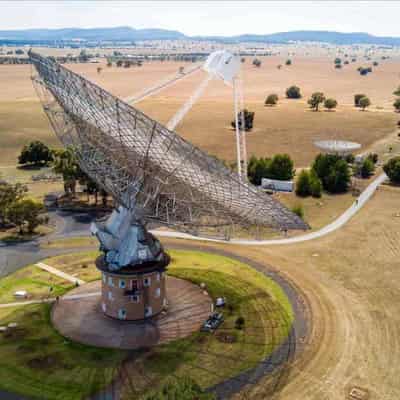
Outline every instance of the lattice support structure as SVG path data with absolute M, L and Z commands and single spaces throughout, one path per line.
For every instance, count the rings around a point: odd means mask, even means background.
M 109 193 L 114 197 L 116 203 L 134 211 L 143 224 L 154 222 L 190 233 L 230 237 L 234 229 L 240 230 L 267 227 L 278 229 L 306 229 L 307 225 L 297 216 L 269 195 L 259 192 L 257 188 L 240 180 L 238 175 L 218 160 L 186 141 L 180 136 L 90 81 L 60 65 L 53 60 L 30 51 L 30 58 L 38 73 L 33 81 L 53 128 L 64 145 L 73 147 L 76 152 L 81 168 Z

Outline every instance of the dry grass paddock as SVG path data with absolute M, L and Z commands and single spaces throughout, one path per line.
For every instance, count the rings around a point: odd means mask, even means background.
M 398 72 L 399 61 L 391 60 L 382 61 L 369 76 L 360 76 L 356 69 L 359 64 L 366 65 L 363 61 L 349 64 L 341 70 L 333 69 L 333 60 L 328 57 L 293 57 L 293 65 L 277 70 L 276 65 L 284 63 L 284 57 L 264 57 L 261 68 L 252 67 L 250 57 L 245 61 L 243 75 L 246 106 L 256 112 L 254 130 L 248 136 L 249 154 L 270 155 L 279 152 L 287 152 L 293 157 L 297 166 L 307 166 L 316 153 L 312 141 L 332 137 L 357 141 L 368 147 L 393 132 L 398 118 L 391 108 L 393 90 L 398 83 Z M 13 66 L 1 65 L 0 70 L 0 146 L 2 153 L 0 164 L 12 164 L 22 145 L 35 137 L 53 145 L 57 142 L 41 109 L 30 79 L 31 67 L 27 65 Z M 178 132 L 198 146 L 226 160 L 234 160 L 234 136 L 229 123 L 233 118 L 232 91 L 220 82 L 213 80 L 203 96 L 177 128 Z M 103 64 L 101 73 L 97 73 L 98 64 L 70 64 L 69 68 L 82 74 L 123 99 L 176 73 L 181 65 L 192 66 L 183 62 L 146 62 L 143 67 L 121 68 L 108 68 Z M 162 122 L 166 122 L 189 96 L 205 76 L 204 72 L 200 71 L 136 105 L 141 109 Z M 312 112 L 307 108 L 306 100 L 313 91 L 323 91 L 326 95 L 338 99 L 339 106 L 336 112 Z M 353 95 L 359 92 L 367 93 L 373 103 L 369 111 L 363 112 L 352 107 Z M 285 89 L 294 83 L 302 89 L 303 98 L 299 100 L 284 100 Z M 266 107 L 262 104 L 267 94 L 275 92 L 282 98 L 277 107 Z

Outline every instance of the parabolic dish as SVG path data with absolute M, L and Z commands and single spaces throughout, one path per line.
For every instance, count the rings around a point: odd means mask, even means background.
M 148 116 L 79 75 L 60 65 L 52 58 L 47 58 L 30 51 L 30 58 L 38 74 L 33 81 L 46 113 L 56 133 L 63 144 L 74 149 L 81 168 L 113 197 L 117 205 L 121 205 L 130 210 L 144 223 L 152 222 L 195 234 L 215 235 L 210 230 L 215 228 L 219 230 L 218 236 L 231 228 L 270 227 L 277 229 L 308 229 L 307 224 L 274 198 L 261 192 L 253 185 L 241 182 L 237 174 L 227 167 L 219 160 L 196 147 Z
M 323 140 L 321 141 L 315 141 L 314 144 L 316 147 L 328 153 L 345 154 L 351 153 L 361 148 L 361 144 L 355 142 L 338 140 Z

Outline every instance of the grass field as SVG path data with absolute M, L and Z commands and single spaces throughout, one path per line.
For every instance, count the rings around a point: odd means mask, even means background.
M 73 343 L 66 340 L 55 332 L 50 322 L 50 305 L 33 305 L 24 308 L 18 307 L 1 318 L 1 324 L 5 325 L 9 322 L 17 322 L 19 326 L 0 336 L 0 388 L 25 395 L 33 399 L 46 399 L 69 400 L 84 399 L 89 395 L 98 391 L 113 379 L 117 367 L 126 355 L 122 352 L 88 347 Z
M 197 333 L 185 339 L 135 353 L 123 351 L 97 349 L 72 343 L 58 335 L 53 329 L 49 320 L 49 306 L 44 304 L 0 310 L 0 326 L 16 321 L 19 326 L 0 335 L 0 388 L 27 395 L 33 398 L 43 399 L 72 400 L 82 399 L 106 386 L 115 375 L 124 359 L 124 374 L 129 374 L 129 380 L 124 387 L 124 398 L 135 398 L 149 388 L 155 388 L 172 375 L 176 377 L 189 376 L 203 387 L 207 387 L 254 366 L 285 339 L 293 318 L 291 305 L 280 287 L 262 274 L 233 259 L 201 252 L 173 250 L 171 254 L 172 260 L 169 270 L 170 274 L 198 283 L 204 282 L 211 297 L 224 296 L 230 305 L 229 309 L 224 310 L 225 321 L 215 335 Z M 11 289 L 19 282 L 24 282 L 28 279 L 42 282 L 47 280 L 42 271 L 33 271 L 28 267 L 0 281 L 4 287 L 0 293 L 7 300 Z M 90 252 L 69 257 L 44 260 L 47 264 L 60 268 L 68 265 L 76 271 L 76 259 L 80 264 L 94 259 L 96 253 Z M 235 329 L 235 321 L 239 315 L 245 318 L 244 329 Z M 230 342 L 223 341 L 221 337 L 230 337 Z M 60 293 L 64 288 L 60 282 Z M 74 272 L 65 267 L 65 271 Z
M 354 65 L 348 66 L 342 71 L 334 71 L 331 59 L 303 57 L 296 60 L 292 66 L 278 70 L 276 66 L 279 60 L 275 58 L 265 58 L 261 69 L 254 68 L 249 62 L 245 63 L 244 74 L 246 106 L 256 112 L 254 130 L 248 136 L 249 154 L 269 156 L 279 152 L 287 152 L 293 157 L 297 166 L 307 166 L 317 152 L 312 143 L 316 139 L 332 137 L 358 141 L 367 147 L 395 130 L 396 115 L 391 112 L 392 93 L 397 83 L 396 69 L 399 62 L 390 60 L 383 63 L 373 73 L 366 77 L 359 76 Z M 52 145 L 59 145 L 51 130 L 34 92 L 30 79 L 30 66 L 17 66 L 0 66 L 0 85 L 5 88 L 0 95 L 0 145 L 7 150 L 0 161 L 0 165 L 15 164 L 15 159 L 22 145 L 33 138 L 43 140 Z M 218 81 L 213 81 L 204 95 L 177 128 L 178 132 L 201 148 L 226 160 L 235 160 L 234 136 L 229 124 L 233 118 L 232 95 L 231 90 Z M 163 79 L 176 73 L 181 63 L 175 62 L 151 62 L 140 68 L 104 68 L 100 74 L 96 73 L 97 66 L 93 64 L 69 65 L 73 69 L 121 97 L 129 96 Z M 165 123 L 189 96 L 204 76 L 204 72 L 198 72 L 170 88 L 137 104 L 139 108 Z M 337 112 L 312 112 L 307 109 L 306 99 L 312 92 L 320 90 L 340 101 Z M 362 112 L 352 107 L 353 94 L 363 92 L 369 95 L 373 103 L 370 111 Z M 284 90 L 293 83 L 303 88 L 304 99 L 293 101 L 284 99 Z M 264 98 L 271 92 L 277 92 L 282 100 L 277 107 L 263 107 Z M 384 107 L 383 111 L 375 108 Z
M 292 245 L 260 247 L 202 244 L 202 250 L 216 247 L 261 262 L 270 264 L 294 283 L 306 297 L 313 317 L 311 336 L 304 351 L 296 361 L 288 379 L 288 383 L 279 394 L 280 400 L 305 399 L 313 400 L 326 399 L 333 400 L 347 398 L 352 387 L 360 387 L 367 391 L 369 399 L 397 400 L 400 396 L 399 368 L 400 352 L 400 327 L 398 313 L 400 305 L 400 294 L 398 287 L 400 272 L 398 261 L 400 253 L 400 188 L 382 185 L 368 203 L 351 221 L 338 231 L 319 239 Z M 245 395 L 239 395 L 237 399 L 249 398 L 263 400 L 271 382 L 267 379 L 249 388 Z M 168 245 L 176 245 L 177 241 L 169 240 Z
M 0 279 L 0 303 L 8 303 L 17 301 L 13 294 L 19 290 L 26 290 L 28 293 L 28 300 L 41 300 L 50 297 L 58 296 L 63 294 L 72 287 L 70 282 L 68 282 L 33 265 L 21 269 L 9 276 Z M 50 293 L 50 286 L 52 290 Z

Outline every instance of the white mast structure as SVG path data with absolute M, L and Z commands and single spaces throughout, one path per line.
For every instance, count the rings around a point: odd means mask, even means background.
M 166 125 L 169 130 L 173 131 L 205 91 L 209 83 L 213 79 L 220 79 L 233 89 L 233 94 L 235 121 L 236 149 L 237 159 L 237 168 L 240 181 L 241 180 L 247 181 L 247 161 L 246 138 L 244 115 L 244 111 L 243 88 L 240 70 L 241 63 L 239 57 L 225 50 L 219 50 L 210 54 L 202 67 L 196 66 L 187 71 L 166 79 L 135 96 L 131 96 L 125 99 L 130 104 L 136 103 L 172 85 L 202 68 L 207 74 L 207 75 L 188 99 L 168 122 Z

